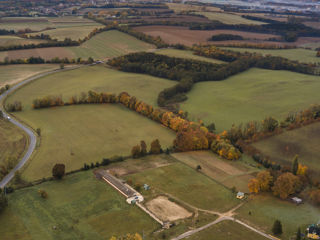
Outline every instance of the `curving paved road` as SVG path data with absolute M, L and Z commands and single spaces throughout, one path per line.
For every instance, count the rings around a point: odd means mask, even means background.
M 0 184 L 0 188 L 2 188 L 7 184 L 11 181 L 10 180 L 14 177 L 15 172 L 22 168 L 27 161 L 28 161 L 34 150 L 36 146 L 36 144 L 37 138 L 35 134 L 30 128 L 25 126 L 21 123 L 11 117 L 10 117 L 9 121 L 20 128 L 27 133 L 30 141 L 28 148 L 26 152 L 20 161 L 13 170 L 1 180 Z M 83 66 L 78 66 L 74 67 L 65 69 L 59 69 L 51 71 L 36 75 L 26 79 L 15 85 L 1 95 L 0 96 L 0 110 L 2 110 L 4 114 L 4 117 L 8 118 L 9 116 L 5 111 L 2 105 L 2 100 L 4 100 L 9 94 L 13 92 L 20 87 L 32 81 L 45 76 L 58 72 L 62 71 L 71 70 L 82 67 Z

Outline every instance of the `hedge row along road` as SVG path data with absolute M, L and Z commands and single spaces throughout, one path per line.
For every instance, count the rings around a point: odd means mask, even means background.
M 76 66 L 71 68 L 63 69 L 59 69 L 51 71 L 36 75 L 32 77 L 26 79 L 15 85 L 1 95 L 0 96 L 0 110 L 2 110 L 4 114 L 5 119 L 6 118 L 12 123 L 26 132 L 29 138 L 29 145 L 27 150 L 22 158 L 12 171 L 2 179 L 0 183 L 0 188 L 2 188 L 6 186 L 11 180 L 14 176 L 16 171 L 20 170 L 24 165 L 30 158 L 36 146 L 37 137 L 33 131 L 28 127 L 19 122 L 15 119 L 14 118 L 9 116 L 9 114 L 5 112 L 5 110 L 3 106 L 4 102 L 3 101 L 9 94 L 13 92 L 17 89 L 26 84 L 37 79 L 57 72 L 71 70 L 81 67 L 82 66 Z

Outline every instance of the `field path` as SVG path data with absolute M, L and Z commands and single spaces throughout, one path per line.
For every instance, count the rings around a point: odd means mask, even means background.
M 32 154 L 36 146 L 37 137 L 33 131 L 28 127 L 24 125 L 15 119 L 11 116 L 10 117 L 9 121 L 21 129 L 26 132 L 29 137 L 29 145 L 27 150 L 22 158 L 19 162 L 15 167 L 15 168 L 11 170 L 9 174 L 8 174 L 1 180 L 0 184 L 0 188 L 2 188 L 6 186 L 11 180 L 14 176 L 15 172 L 22 168 L 27 161 L 28 161 Z M 5 118 L 9 118 L 9 115 L 5 110 L 3 106 L 3 101 L 8 95 L 12 93 L 19 88 L 28 83 L 37 79 L 57 72 L 71 70 L 82 67 L 83 66 L 74 66 L 76 67 L 72 67 L 65 69 L 59 69 L 50 71 L 33 76 L 26 79 L 20 82 L 12 87 L 7 91 L 0 95 L 0 110 L 2 110 Z

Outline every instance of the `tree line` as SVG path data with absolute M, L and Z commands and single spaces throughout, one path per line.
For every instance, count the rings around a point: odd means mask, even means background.
M 49 60 L 44 59 L 41 57 L 30 57 L 26 59 L 13 59 L 9 60 L 7 57 L 3 60 L 5 61 L 0 62 L 0 65 L 19 64 L 41 64 L 60 63 L 67 64 L 71 63 L 76 64 L 91 64 L 95 61 L 94 60 L 91 56 L 87 59 L 78 58 L 76 59 L 60 58 L 56 57 Z
M 208 39 L 210 40 L 208 41 L 219 41 L 234 40 L 244 40 L 244 38 L 242 36 L 233 34 L 217 34 L 219 35 L 214 35 Z
M 230 141 L 227 139 L 222 137 L 218 137 L 204 126 L 202 122 L 191 122 L 186 119 L 186 115 L 183 111 L 179 111 L 178 114 L 158 108 L 156 108 L 144 102 L 139 100 L 135 96 L 130 96 L 127 92 L 123 92 L 118 95 L 110 93 L 98 93 L 90 90 L 88 93 L 81 93 L 80 96 L 73 96 L 66 102 L 62 101 L 62 96 L 50 96 L 34 99 L 32 106 L 34 109 L 81 104 L 93 104 L 114 103 L 118 103 L 142 115 L 167 127 L 177 133 L 176 139 L 174 141 L 173 146 L 175 151 L 187 151 L 209 149 L 215 152 L 219 151 L 220 156 L 233 160 L 240 158 L 241 154 L 239 150 L 232 146 Z

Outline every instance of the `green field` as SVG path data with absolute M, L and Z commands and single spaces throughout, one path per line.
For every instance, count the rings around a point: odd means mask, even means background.
M 126 54 L 131 52 L 146 51 L 154 48 L 154 46 L 139 40 L 131 36 L 116 30 L 112 30 L 95 35 L 89 40 L 85 42 L 79 46 L 69 47 L 52 47 L 48 48 L 28 49 L 8 51 L 4 52 L 0 52 L 0 61 L 3 61 L 6 56 L 10 59 L 23 59 L 31 57 L 41 57 L 45 59 L 50 60 L 57 57 L 62 58 L 79 58 L 86 59 L 92 57 L 95 59 L 107 59 L 118 56 Z
M 281 120 L 291 111 L 297 111 L 307 108 L 312 104 L 319 103 L 320 100 L 318 92 L 320 85 L 320 77 L 316 76 L 300 74 L 287 71 L 276 71 L 253 68 L 245 72 L 241 73 L 219 82 L 204 82 L 195 84 L 192 90 L 187 94 L 188 100 L 181 104 L 181 109 L 189 112 L 190 119 L 201 119 L 208 123 L 213 122 L 216 124 L 217 132 L 230 129 L 233 124 L 247 123 L 252 120 L 262 120 L 266 117 L 271 116 Z
M 219 21 L 226 24 L 246 24 L 259 25 L 266 24 L 266 23 L 258 21 L 250 20 L 242 17 L 238 15 L 226 13 L 216 12 L 196 12 L 196 13 L 204 16 L 211 20 L 214 20 Z
M 233 193 L 226 188 L 200 173 L 196 172 L 197 171 L 181 163 L 175 163 L 170 165 L 154 169 L 146 170 L 142 172 L 126 176 L 125 178 L 133 181 L 133 183 L 148 184 L 152 188 L 162 192 L 170 194 L 180 200 L 199 208 L 224 212 L 235 206 L 238 202 Z
M 259 141 L 253 144 L 257 148 L 265 155 L 269 156 L 272 160 L 284 165 L 291 166 L 293 158 L 297 153 L 299 156 L 299 162 L 308 166 L 309 171 L 311 172 L 313 176 L 319 178 L 320 168 L 319 163 L 320 155 L 319 151 L 320 135 L 320 123 L 315 123 L 310 125 L 294 130 L 284 132 L 283 134 L 277 135 L 267 139 Z
M 94 29 L 104 27 L 101 25 L 102 26 L 97 25 L 93 25 L 91 26 L 82 26 L 70 27 L 60 28 L 49 30 L 38 32 L 30 34 L 31 36 L 34 35 L 45 34 L 49 35 L 52 39 L 63 40 L 66 38 L 69 38 L 73 40 L 83 39 L 88 36 L 88 34 L 94 30 Z
M 12 65 L 0 66 L 0 77 L 1 75 L 0 82 L 0 87 L 1 87 L 7 84 L 11 85 L 16 83 L 27 78 L 40 73 L 53 70 L 59 68 L 59 65 L 53 64 L 32 64 L 26 65 L 22 64 L 20 65 Z
M 240 208 L 237 212 L 237 217 L 253 226 L 257 226 L 258 228 L 270 233 L 274 222 L 277 219 L 282 222 L 283 232 L 281 239 L 290 239 L 291 236 L 295 236 L 298 227 L 301 227 L 301 232 L 305 232 L 304 231 L 308 225 L 318 223 L 320 214 L 320 209 L 313 206 L 307 203 L 302 204 L 297 206 L 296 204 L 287 201 L 283 201 L 270 195 L 264 194 L 266 195 L 257 195 L 251 200 Z M 249 210 L 252 213 L 249 216 Z
M 101 59 L 106 58 L 114 57 L 126 54 L 131 52 L 144 51 L 154 48 L 152 45 L 139 40 L 131 36 L 116 30 L 106 31 L 95 36 L 78 47 L 68 47 L 69 50 L 72 51 L 75 56 L 84 58 L 87 56 L 91 56 L 96 59 L 97 58 Z
M 14 30 L 16 31 L 23 30 L 28 28 L 34 31 L 39 31 L 43 30 L 47 28 L 70 28 L 80 26 L 102 26 L 102 25 L 91 20 L 85 18 L 79 17 L 68 16 L 66 17 L 9 17 L 1 18 L 0 23 L 0 29 Z
M 48 42 L 46 40 L 34 39 L 28 39 L 22 38 L 15 36 L 6 35 L 2 35 L 1 37 L 0 35 L 0 47 L 4 47 L 20 45 L 29 44 L 36 44 Z
M 296 49 L 283 49 L 277 50 L 263 49 L 243 48 L 232 48 L 222 47 L 222 49 L 224 49 L 241 52 L 249 52 L 253 53 L 254 52 L 259 53 L 265 55 L 270 55 L 283 57 L 292 60 L 307 63 L 320 63 L 320 58 L 316 57 L 317 52 L 312 50 L 298 48 Z
M 24 151 L 27 143 L 28 139 L 25 133 L 17 127 L 11 123 L 5 120 L 1 119 L 0 120 L 0 164 L 2 163 L 10 157 L 11 158 L 18 159 Z
M 219 64 L 225 63 L 225 62 L 218 60 L 210 58 L 202 57 L 203 56 L 194 55 L 192 51 L 187 50 L 169 49 L 161 49 L 156 51 L 155 52 L 155 53 L 165 55 L 172 57 L 183 58 L 196 60 L 200 61 L 204 61 L 212 63 Z
M 147 236 L 161 227 L 155 221 L 135 206 L 127 204 L 123 196 L 106 183 L 95 178 L 92 171 L 88 171 L 71 175 L 60 181 L 53 181 L 16 191 L 9 196 L 9 206 L 0 216 L 0 230 L 1 240 L 10 240 L 14 239 L 25 240 L 41 240 L 46 239 L 50 240 L 59 239 L 92 239 L 101 240 L 108 239 L 113 235 L 119 236 L 128 233 L 134 233 L 139 232 L 142 236 L 142 230 Z M 39 196 L 38 189 L 45 190 L 48 194 L 48 199 L 43 199 Z
M 11 97 L 8 98 L 8 102 L 12 102 L 16 100 L 23 102 L 24 108 L 26 110 L 30 110 L 32 102 L 35 98 L 50 95 L 62 95 L 67 102 L 71 96 L 75 95 L 79 96 L 81 92 L 88 92 L 90 89 L 98 92 L 106 92 L 119 94 L 124 91 L 128 92 L 130 95 L 135 96 L 139 99 L 156 106 L 157 99 L 159 92 L 166 88 L 170 87 L 176 84 L 176 82 L 164 79 L 142 74 L 127 73 L 114 70 L 103 65 L 99 65 L 95 66 L 86 66 L 73 70 L 56 73 L 39 79 L 24 87 Z
M 23 174 L 27 180 L 41 179 L 39 178 L 50 176 L 53 165 L 58 162 L 65 163 L 67 171 L 78 169 L 82 167 L 84 163 L 99 162 L 106 157 L 111 157 L 115 155 L 126 156 L 130 155 L 132 147 L 140 143 L 141 140 L 145 140 L 149 148 L 151 141 L 158 138 L 163 148 L 171 146 L 176 133 L 155 122 L 135 113 L 120 105 L 104 104 L 106 105 L 87 105 L 63 107 L 50 109 L 32 110 L 27 110 L 14 115 L 34 128 L 41 128 L 41 143 L 34 156 L 28 164 Z
M 266 238 L 252 231 L 237 223 L 230 221 L 224 221 L 219 223 L 212 226 L 211 227 L 189 237 L 188 239 L 193 240 L 208 240 L 210 236 L 214 236 L 213 240 L 237 240 L 241 239 L 250 240 L 261 240 L 266 239 Z

